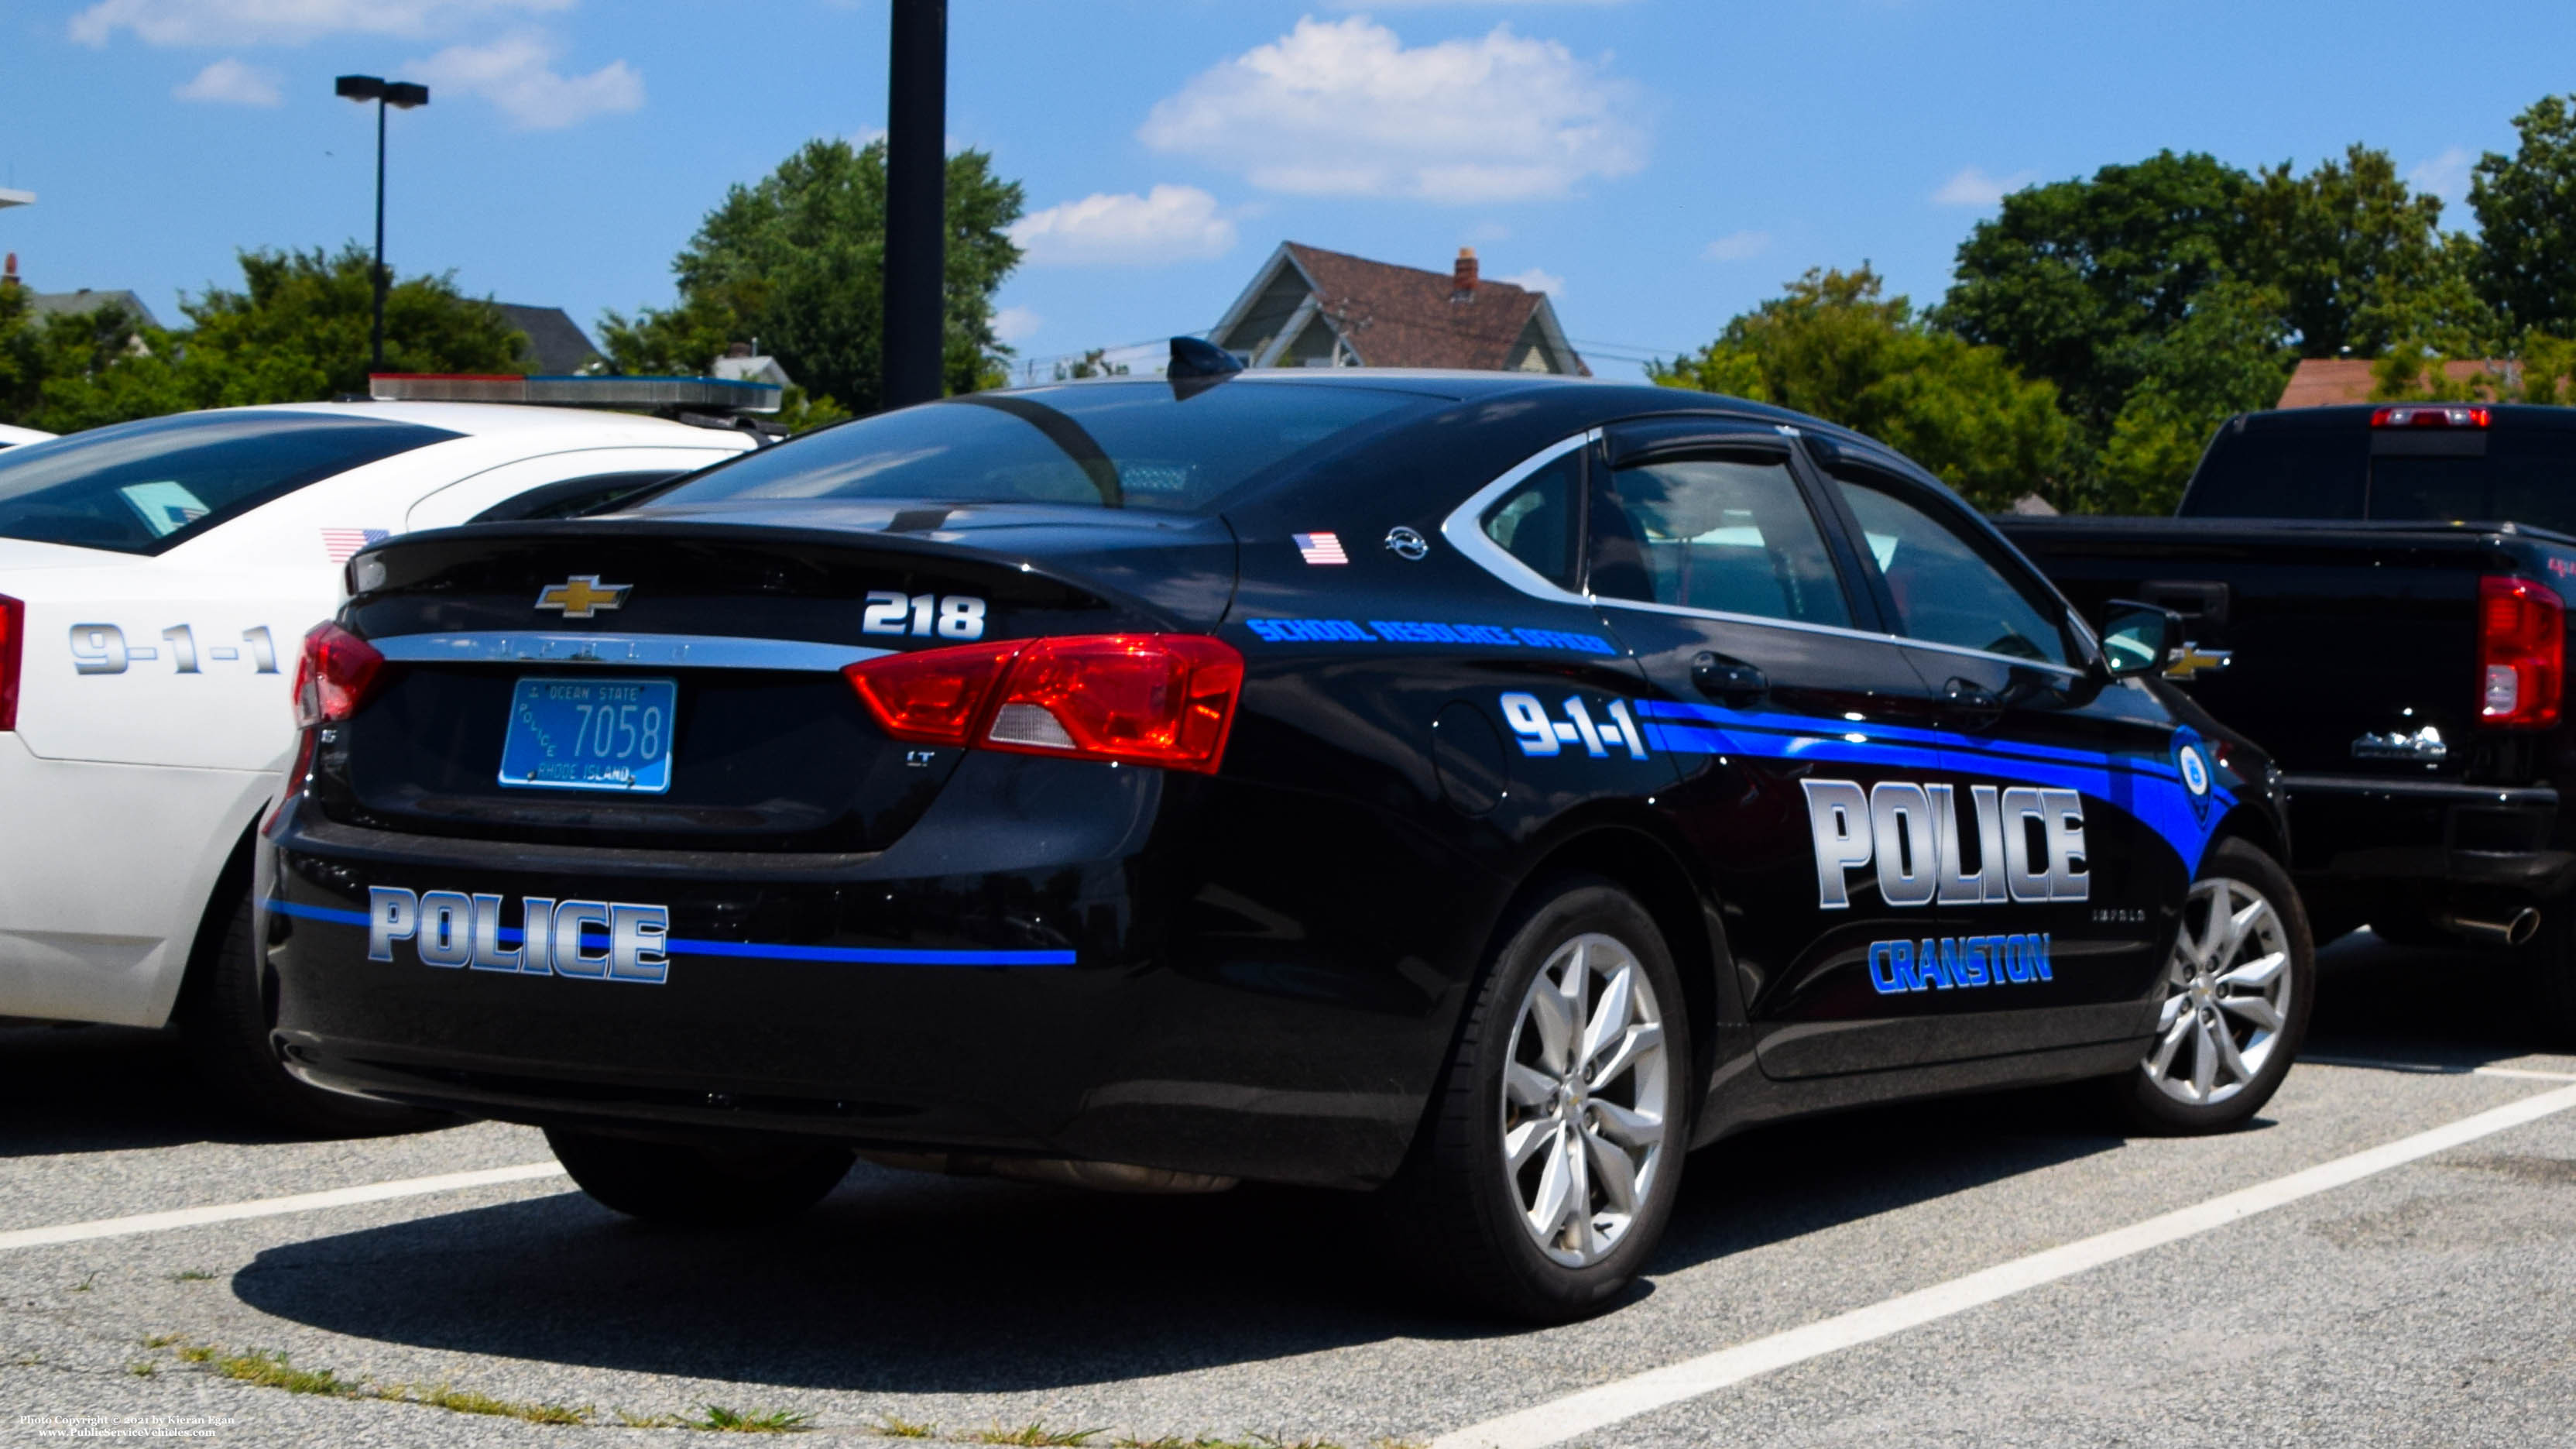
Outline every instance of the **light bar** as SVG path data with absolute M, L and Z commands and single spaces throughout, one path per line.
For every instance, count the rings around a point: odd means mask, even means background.
M 370 374 L 370 396 L 377 401 L 452 401 L 616 408 L 686 408 L 717 412 L 773 414 L 780 410 L 783 389 L 775 384 L 696 377 L 604 375 L 563 375 L 541 376 L 448 374 Z
M 2372 428 L 2445 427 L 2485 428 L 2490 425 L 2491 413 L 2489 408 L 2481 406 L 2435 405 L 2380 407 L 2371 415 Z

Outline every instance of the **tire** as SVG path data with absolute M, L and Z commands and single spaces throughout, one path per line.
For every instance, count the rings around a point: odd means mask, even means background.
M 1411 1157 L 1386 1194 L 1389 1226 L 1409 1265 L 1446 1299 L 1514 1319 L 1558 1323 L 1600 1312 L 1621 1298 L 1648 1261 L 1669 1220 L 1688 1143 L 1694 1078 L 1688 1018 L 1679 977 L 1655 922 L 1634 898 L 1604 880 L 1586 877 L 1561 881 L 1507 921 L 1473 998 Z M 1587 1055 L 1582 1042 L 1614 1009 L 1614 991 L 1627 1000 L 1628 1030 Z M 1583 994 L 1571 1004 L 1557 987 L 1577 981 Z M 1627 1166 L 1628 1192 L 1609 1173 Z M 1555 1224 L 1543 1239 L 1537 1219 Z
M 765 1141 L 722 1147 L 637 1140 L 560 1127 L 548 1127 L 545 1136 L 561 1164 L 586 1194 L 613 1211 L 651 1223 L 694 1228 L 737 1227 L 784 1219 L 807 1210 L 836 1187 L 856 1160 L 854 1150 L 831 1144 L 781 1144 Z
M 2222 839 L 2207 854 L 2188 897 L 2163 983 L 2166 993 L 2157 1031 L 2139 1067 L 2111 1080 L 2113 1100 L 2131 1130 L 2160 1135 L 2197 1135 L 2233 1129 L 2259 1112 L 2285 1078 L 2304 1041 L 2317 979 L 2314 944 L 2304 909 L 2288 875 L 2269 855 L 2242 839 Z M 2218 922 L 2220 901 L 2226 903 L 2229 926 Z
M 446 1114 L 327 1091 L 302 1082 L 289 1074 L 270 1041 L 271 1005 L 260 973 L 252 901 L 246 877 L 228 871 L 218 890 L 231 893 L 231 910 L 202 939 L 182 990 L 176 1016 L 183 1048 L 197 1076 L 227 1107 L 273 1129 L 306 1137 L 356 1137 L 412 1132 L 455 1123 L 458 1119 Z

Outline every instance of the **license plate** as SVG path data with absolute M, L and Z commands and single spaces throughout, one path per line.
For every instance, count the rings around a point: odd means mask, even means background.
M 671 779 L 670 749 L 676 697 L 675 680 L 523 678 L 516 682 L 504 739 L 499 782 L 504 787 L 591 790 L 658 794 L 668 791 Z

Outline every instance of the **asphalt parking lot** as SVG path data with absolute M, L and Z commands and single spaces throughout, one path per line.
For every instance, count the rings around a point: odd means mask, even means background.
M 1521 1332 L 1428 1312 L 1386 1273 L 1355 1199 L 1249 1188 L 1216 1198 L 1130 1198 L 859 1169 L 818 1211 L 780 1231 L 704 1238 L 637 1227 L 587 1202 L 561 1176 L 488 1172 L 551 1162 L 535 1131 L 489 1124 L 366 1142 L 279 1142 L 242 1134 L 200 1109 L 166 1039 L 106 1028 L 0 1030 L 0 1424 L 17 1436 L 186 1431 L 209 1443 L 347 1445 L 691 1440 L 726 1422 L 799 1426 L 809 1441 L 880 1443 L 890 1430 L 985 1442 L 1258 1441 L 1425 1445 L 2563 1443 L 2576 1408 L 2576 1056 L 2539 1053 L 2506 981 L 2471 959 L 2396 950 L 2362 935 L 2331 947 L 2310 1058 L 2247 1131 L 2190 1142 L 2112 1136 L 2081 1092 L 2039 1090 L 1864 1113 L 1748 1134 L 1692 1159 L 1679 1215 L 1650 1281 L 1620 1310 L 1569 1328 Z M 481 1171 L 474 1184 L 241 1217 L 205 1212 L 72 1237 L 30 1231 Z

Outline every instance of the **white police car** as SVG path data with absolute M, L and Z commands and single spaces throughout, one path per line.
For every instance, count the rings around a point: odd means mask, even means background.
M 0 425 L 0 448 L 48 440 L 57 435 L 38 430 L 10 425 Z
M 208 1077 L 274 1122 L 307 1131 L 396 1124 L 400 1113 L 308 1090 L 284 1076 L 269 1049 L 247 946 L 251 832 L 274 796 L 296 741 L 290 697 L 302 635 L 338 605 L 345 561 L 366 544 L 410 530 L 482 520 L 560 517 L 754 447 L 754 434 L 623 413 L 452 402 L 369 401 L 253 407 L 173 415 L 0 450 L 0 822 L 0 1016 L 157 1026 L 176 1019 Z M 558 397 L 614 388 L 596 400 L 720 404 L 730 383 L 584 378 L 554 385 Z M 510 378 L 448 390 L 534 388 Z M 774 401 L 772 388 L 733 401 Z

